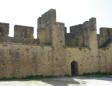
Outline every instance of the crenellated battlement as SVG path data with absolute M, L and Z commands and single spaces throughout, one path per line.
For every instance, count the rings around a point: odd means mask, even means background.
M 103 27 L 101 28 L 100 29 L 100 33 L 98 37 L 98 44 L 100 48 L 106 47 L 112 40 L 112 28 Z
M 0 42 L 4 42 L 17 43 L 33 44 L 37 43 L 38 45 L 38 40 L 33 38 L 34 28 L 32 27 L 19 25 L 15 25 L 14 28 L 14 37 L 10 37 L 8 36 L 9 32 L 9 24 L 7 23 L 0 23 Z
M 112 29 L 110 28 L 101 28 L 100 31 L 100 35 L 96 35 L 96 18 L 92 18 L 87 21 L 86 20 L 83 24 L 75 25 L 70 27 L 70 33 L 67 33 L 66 28 L 63 23 L 60 23 L 56 21 L 56 10 L 54 9 L 50 9 L 45 13 L 41 15 L 42 16 L 38 18 L 38 26 L 37 30 L 38 34 L 38 39 L 35 39 L 33 38 L 34 28 L 29 26 L 15 25 L 14 28 L 14 37 L 8 37 L 9 31 L 9 24 L 7 23 L 0 23 L 0 42 L 22 43 L 27 44 L 34 44 L 47 45 L 51 45 L 53 44 L 53 40 L 57 40 L 58 39 L 54 39 L 58 32 L 58 38 L 61 42 L 62 40 L 63 39 L 59 37 L 63 36 L 61 35 L 64 34 L 63 41 L 63 45 L 67 46 L 76 47 L 88 47 L 93 46 L 92 43 L 96 43 L 97 41 L 98 46 L 101 47 L 108 45 L 108 44 L 111 40 L 112 33 Z M 57 28 L 60 28 L 62 25 L 63 27 L 61 29 L 53 29 L 55 25 L 59 25 L 61 26 Z M 90 40 L 93 39 L 95 40 Z M 94 42 L 91 42 L 92 41 Z
M 37 30 L 38 34 L 38 38 L 36 39 L 33 38 L 34 28 L 29 26 L 15 25 L 14 28 L 14 37 L 10 37 L 8 36 L 9 32 L 9 24 L 7 23 L 0 23 L 0 79 L 4 78 L 8 79 L 9 78 L 14 78 L 12 77 L 20 78 L 30 76 L 35 76 L 39 75 L 48 76 L 56 76 L 75 75 L 80 75 L 88 73 L 95 73 L 99 72 L 108 73 L 112 72 L 112 52 L 111 54 L 112 48 L 112 44 L 110 45 L 112 38 L 112 28 L 101 28 L 100 30 L 100 34 L 96 34 L 96 18 L 92 18 L 85 22 L 81 24 L 72 26 L 70 28 L 70 33 L 67 33 L 66 28 L 64 23 L 57 22 L 56 19 L 56 10 L 52 9 L 50 9 L 44 14 L 40 17 L 38 19 L 38 25 Z M 108 48 L 103 48 L 106 47 L 109 46 Z
M 8 40 L 9 28 L 9 24 L 7 23 L 0 23 L 0 42 L 4 42 Z
M 51 9 L 46 12 L 47 13 L 42 14 L 42 16 L 38 18 L 38 28 L 44 28 L 48 25 L 50 25 L 56 22 L 56 10 L 52 9 Z
M 95 18 L 91 18 L 91 19 L 88 20 L 90 21 L 87 21 L 82 24 L 77 25 L 73 26 L 70 27 L 70 33 L 66 33 L 65 35 L 66 43 L 67 46 L 80 47 L 89 47 L 89 39 L 91 36 L 91 34 L 89 34 L 93 31 L 96 31 L 96 19 Z M 96 35 L 96 34 L 97 33 L 93 34 Z
M 33 27 L 23 26 L 19 25 L 15 25 L 14 28 L 14 41 L 18 43 L 19 42 L 32 43 L 33 43 L 33 38 L 34 28 Z

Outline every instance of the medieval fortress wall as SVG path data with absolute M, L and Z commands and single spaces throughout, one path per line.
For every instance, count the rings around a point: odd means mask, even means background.
M 56 12 L 54 9 L 50 9 L 50 10 L 38 18 L 38 39 L 34 39 L 33 36 L 33 31 L 34 33 L 33 27 L 17 25 L 14 26 L 14 37 L 8 37 L 9 29 L 9 24 L 7 23 L 0 23 L 0 78 L 7 77 L 7 78 L 14 77 L 18 77 L 18 78 L 27 76 L 32 75 L 56 76 L 72 75 L 73 72 L 79 75 L 86 73 L 101 72 L 112 72 L 112 46 L 111 42 L 112 38 L 112 29 L 110 28 L 103 28 L 99 29 L 101 30 L 99 35 L 96 34 L 96 19 L 92 18 L 88 21 L 87 21 L 82 24 L 70 27 L 70 33 L 66 33 L 66 28 L 64 24 L 59 22 L 56 22 Z M 77 68 L 72 69 L 72 62 L 76 62 Z

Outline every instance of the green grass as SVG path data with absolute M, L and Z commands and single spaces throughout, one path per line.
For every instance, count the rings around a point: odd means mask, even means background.
M 11 78 L 0 78 L 0 81 L 6 81 L 19 80 L 24 80 L 22 81 L 27 80 L 39 80 L 43 79 L 54 78 L 52 76 L 48 76 L 38 75 L 32 76 L 34 75 L 29 75 L 31 76 L 28 76 L 20 78 L 13 77 Z
M 79 50 L 82 51 L 82 48 L 80 46 Z
M 28 80 L 26 81 L 31 80 L 39 80 L 51 78 L 56 78 L 52 76 L 50 76 L 36 75 L 30 75 L 25 77 L 19 78 L 14 77 L 10 78 L 0 78 L 0 81 L 11 81 L 18 80 L 23 81 Z M 112 75 L 112 72 L 104 73 L 106 72 L 97 72 L 93 73 L 85 73 L 82 75 L 78 75 L 81 76 L 94 77 L 109 77 L 107 76 Z M 73 77 L 71 76 L 66 74 L 66 75 L 63 76 L 65 77 Z
M 109 77 L 107 76 L 112 75 L 112 73 L 110 72 L 107 73 L 103 72 L 97 72 L 93 73 L 85 73 L 81 76 L 86 76 L 90 77 L 88 76 L 93 77 Z

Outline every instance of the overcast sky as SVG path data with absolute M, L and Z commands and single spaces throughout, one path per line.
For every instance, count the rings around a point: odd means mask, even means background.
M 56 9 L 57 13 L 57 21 L 65 23 L 68 29 L 69 27 L 70 26 L 80 24 L 92 17 L 96 17 L 97 19 L 97 28 L 102 27 L 111 27 L 112 29 L 112 0 L 0 0 L 0 22 L 3 22 L 10 23 L 10 31 L 9 36 L 13 36 L 13 27 L 15 24 L 29 26 L 33 26 L 35 29 L 34 37 L 36 37 L 37 22 L 37 18 L 42 14 L 51 8 Z

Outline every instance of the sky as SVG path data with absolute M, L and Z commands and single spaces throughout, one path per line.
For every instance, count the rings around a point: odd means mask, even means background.
M 14 25 L 20 25 L 29 26 L 33 26 L 35 31 L 34 34 L 34 38 L 38 37 L 37 36 L 37 20 L 40 16 L 51 8 L 56 9 L 57 15 L 57 21 L 64 23 L 65 23 L 65 25 L 68 29 L 67 31 L 69 32 L 69 27 L 75 25 L 80 24 L 84 22 L 89 20 L 92 17 L 96 17 L 97 21 L 97 33 L 99 33 L 99 28 L 102 27 L 108 27 L 112 28 L 112 0 L 0 0 L 0 22 L 6 23 L 10 23 L 10 27 L 9 36 L 13 36 L 14 32 Z

